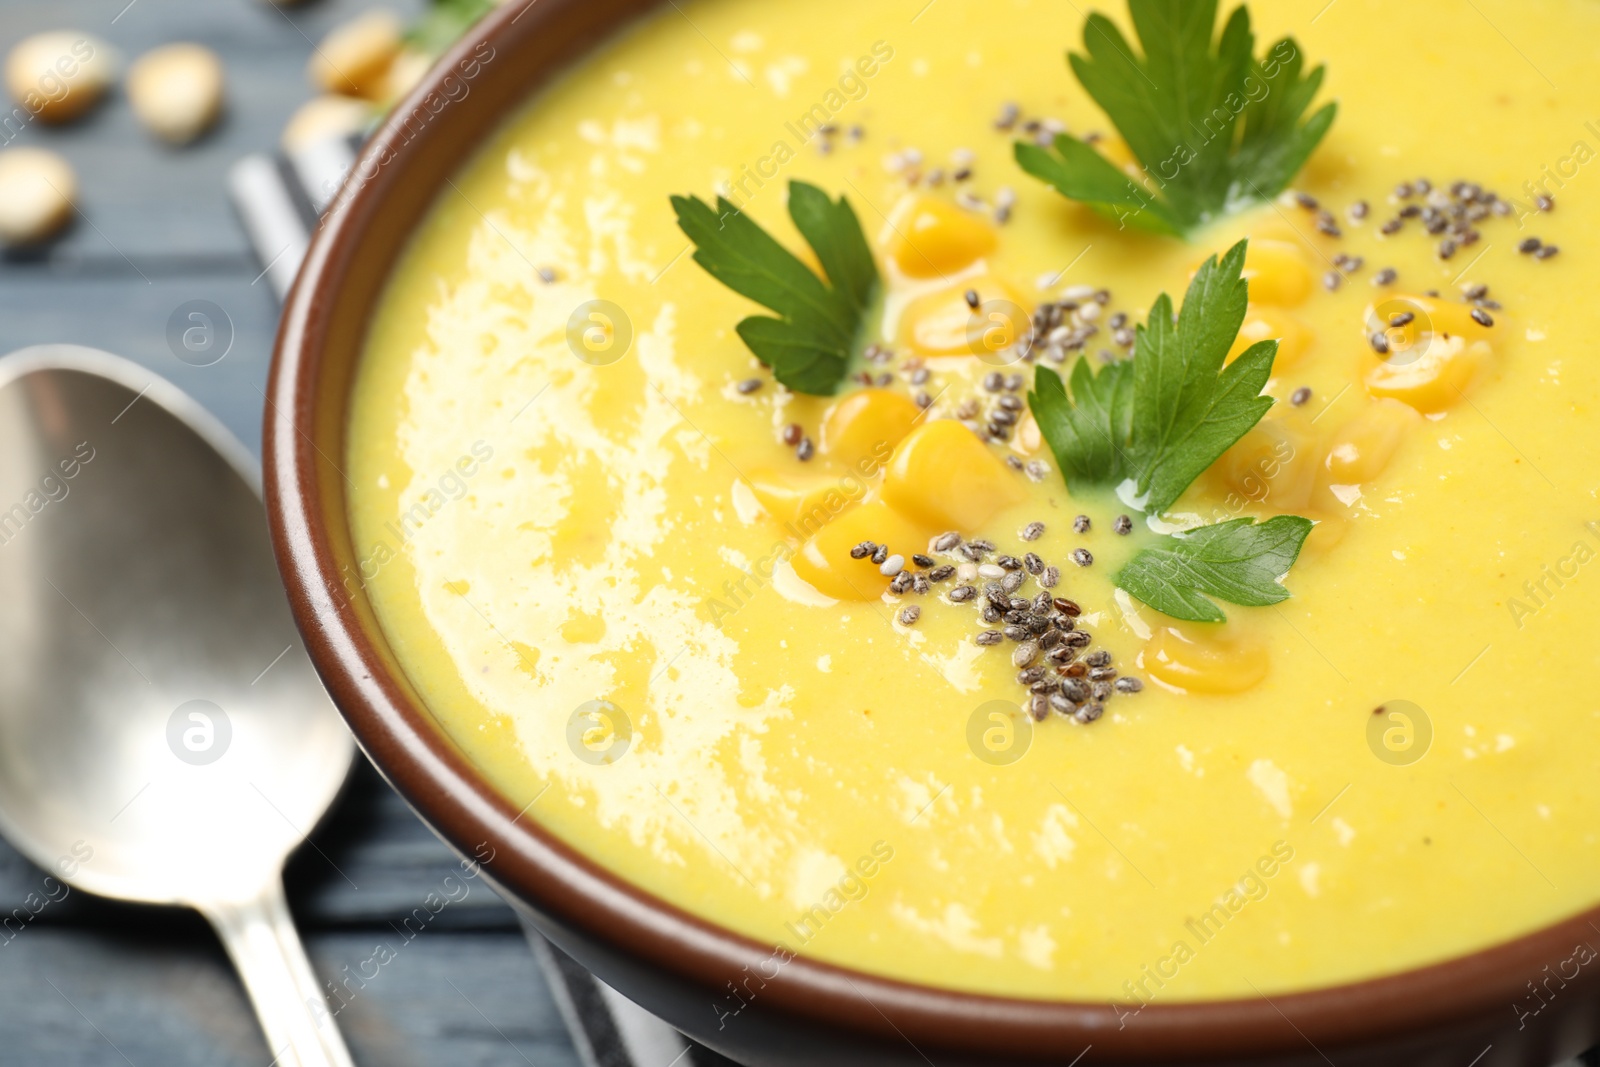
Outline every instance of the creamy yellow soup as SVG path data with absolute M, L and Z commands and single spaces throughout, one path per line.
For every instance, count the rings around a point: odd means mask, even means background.
M 1342 110 L 1296 187 L 1330 212 L 1338 238 L 1292 197 L 1230 218 L 1188 243 L 1118 229 L 1020 173 L 1011 143 L 1053 129 L 1112 132 L 1065 67 L 1083 16 L 1058 1 L 685 0 L 627 29 L 530 102 L 454 180 L 401 260 L 373 325 L 353 402 L 347 470 L 362 589 L 438 721 L 526 817 L 659 898 L 766 944 L 880 975 L 987 993 L 1145 1004 L 1276 993 L 1368 978 L 1452 957 L 1538 928 L 1600 901 L 1600 782 L 1596 770 L 1600 517 L 1592 452 L 1600 374 L 1596 274 L 1600 6 L 1575 0 L 1255 1 L 1258 50 L 1293 33 Z M 1140 321 L 1158 292 L 1179 296 L 1198 262 L 1252 237 L 1250 338 L 1283 337 L 1268 419 L 1189 490 L 1160 526 L 1113 531 L 1125 508 L 1113 494 L 1071 495 L 1028 419 L 986 444 L 956 418 L 969 397 L 991 412 L 990 364 L 958 350 L 965 288 L 1032 307 L 1073 294 L 1099 331 L 1086 350 L 1123 355 L 1111 317 Z M 888 292 L 871 328 L 893 358 L 864 368 L 901 399 L 929 392 L 927 411 L 883 400 L 851 436 L 838 403 L 777 388 L 732 330 L 754 308 L 695 264 L 667 197 L 724 193 L 796 250 L 784 198 L 793 178 L 848 198 L 875 244 Z M 884 537 L 915 553 L 946 528 L 1057 564 L 1081 626 L 1144 691 L 1114 694 L 1099 721 L 1023 717 L 1012 643 L 982 647 L 977 605 L 950 603 L 951 583 L 897 597 L 871 562 L 839 558 L 839 544 Z M 1116 590 L 1111 576 L 1153 533 L 1202 520 L 1281 513 L 1319 521 L 1277 607 L 1227 607 L 1227 625 L 1178 624 Z M 1446 260 L 1418 217 L 1382 232 L 1407 204 L 1446 203 L 1462 178 L 1515 203 Z M 888 508 L 882 466 L 907 433 L 941 437 Z M 927 272 L 906 254 L 923 229 L 955 238 L 954 258 Z M 1463 289 L 1486 283 L 1486 326 L 1470 319 Z M 1396 365 L 1374 352 L 1372 333 L 1420 355 Z M 971 524 L 936 522 L 959 484 Z M 807 463 L 783 437 L 793 423 L 818 451 Z M 1436 192 L 1395 200 L 1395 185 L 1423 176 Z M 1427 338 L 1388 319 L 1409 308 L 1431 326 Z M 1530 237 L 1561 250 L 1543 258 L 1517 250 Z

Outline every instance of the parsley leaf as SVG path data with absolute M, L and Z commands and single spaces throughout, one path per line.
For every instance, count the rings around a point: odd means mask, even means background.
M 1275 401 L 1261 392 L 1270 377 L 1279 342 L 1271 340 L 1255 343 L 1224 367 L 1247 311 L 1248 288 L 1242 274 L 1248 243 L 1239 242 L 1220 259 L 1211 256 L 1197 272 L 1176 317 L 1168 294 L 1160 295 L 1136 335 L 1133 359 L 1093 370 L 1088 359 L 1080 358 L 1070 374 L 1070 390 L 1054 370 L 1038 366 L 1028 404 L 1072 491 L 1097 487 L 1129 490 L 1145 512 L 1156 516 L 1169 509 L 1195 480 L 1262 418 Z M 1209 596 L 1249 607 L 1277 603 L 1290 595 L 1278 582 L 1293 564 L 1313 524 L 1305 519 L 1282 515 L 1259 524 L 1242 518 L 1160 539 L 1158 546 L 1141 550 L 1116 576 L 1117 585 L 1155 609 L 1189 621 L 1223 621 L 1225 617 Z
M 1305 73 L 1302 51 L 1292 37 L 1281 40 L 1257 60 L 1249 16 L 1243 5 L 1232 12 L 1214 45 L 1212 35 L 1218 11 L 1217 0 L 1129 0 L 1130 17 L 1145 55 L 1139 58 L 1115 24 L 1101 14 L 1090 15 L 1084 27 L 1084 54 L 1069 55 L 1074 74 L 1112 122 L 1144 170 L 1143 177 L 1134 180 L 1085 143 L 1063 133 L 1055 138 L 1054 150 L 1019 142 L 1014 153 L 1023 170 L 1119 222 L 1182 237 L 1210 221 L 1283 191 L 1331 127 L 1338 107 L 1333 102 L 1304 117 L 1324 79 L 1323 66 Z
M 1291 595 L 1280 583 L 1297 558 L 1314 524 L 1309 519 L 1280 515 L 1260 523 L 1246 517 L 1202 527 L 1185 534 L 1161 538 L 1159 545 L 1141 550 L 1116 576 L 1117 585 L 1153 608 L 1179 619 L 1198 622 L 1225 622 L 1225 615 L 1209 597 L 1245 606 L 1264 606 L 1279 603 Z
M 789 214 L 826 274 L 826 282 L 725 198 L 718 198 L 715 210 L 697 197 L 672 197 L 679 225 L 697 248 L 693 259 L 721 283 L 777 313 L 781 317 L 751 316 L 738 324 L 737 332 L 754 354 L 772 369 L 777 380 L 796 392 L 832 396 L 845 375 L 866 315 L 878 294 L 879 274 L 857 216 L 844 197 L 835 202 L 817 187 L 796 180 L 790 184 Z
M 1170 298 L 1163 293 L 1136 334 L 1133 391 L 1132 446 L 1136 491 L 1148 512 L 1158 515 L 1172 505 L 1189 485 L 1263 417 L 1275 401 L 1260 394 L 1269 379 L 1279 342 L 1270 339 L 1253 345 L 1224 369 L 1224 361 L 1245 319 L 1248 284 L 1241 278 L 1247 244 L 1241 240 L 1219 262 L 1213 256 L 1196 272 L 1175 325 Z
M 1072 369 L 1070 398 L 1058 374 L 1039 366 L 1028 402 L 1042 433 L 1073 489 L 1095 484 L 1114 486 L 1129 478 L 1145 512 L 1158 515 L 1168 509 L 1201 474 L 1263 417 L 1274 401 L 1260 393 L 1269 379 L 1278 344 L 1274 339 L 1254 344 L 1224 369 L 1224 362 L 1247 313 L 1247 283 L 1241 278 L 1247 244 L 1240 241 L 1219 261 L 1213 256 L 1198 270 L 1175 321 L 1170 296 L 1160 295 L 1137 334 L 1132 361 L 1104 366 L 1096 375 L 1083 359 Z
M 1110 363 L 1094 374 L 1088 359 L 1079 359 L 1071 375 L 1072 396 L 1070 400 L 1059 374 L 1041 365 L 1036 370 L 1034 388 L 1028 398 L 1036 422 L 1057 459 L 1070 488 L 1076 491 L 1094 485 L 1116 484 L 1125 477 L 1129 433 L 1133 408 L 1134 365 L 1130 362 Z

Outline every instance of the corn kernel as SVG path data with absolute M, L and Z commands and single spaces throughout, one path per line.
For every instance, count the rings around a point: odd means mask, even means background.
M 1393 399 L 1379 399 L 1335 433 L 1330 441 L 1319 482 L 1334 485 L 1359 485 L 1377 478 L 1386 468 L 1411 431 L 1424 421 L 1412 406 Z
M 889 463 L 883 490 L 884 500 L 909 518 L 937 528 L 974 532 L 983 526 L 997 511 L 1026 499 L 1017 479 L 973 433 L 954 420 L 941 420 L 923 424 L 900 443 Z
M 1249 298 L 1253 303 L 1286 307 L 1298 306 L 1309 296 L 1313 287 L 1312 272 L 1300 248 L 1295 243 L 1266 239 L 1250 241 L 1247 251 L 1243 274 L 1249 285 Z
M 766 469 L 751 471 L 748 482 L 756 498 L 772 517 L 782 523 L 794 523 L 804 536 L 813 534 L 863 499 L 869 488 L 866 480 L 851 473 L 842 476 L 821 470 L 781 473 Z
M 1293 512 L 1306 506 L 1315 484 L 1318 453 L 1313 435 L 1293 421 L 1283 418 L 1267 418 L 1254 427 L 1220 457 L 1207 476 L 1218 481 L 1232 510 L 1264 507 L 1272 511 Z
M 1237 632 L 1171 626 L 1158 629 L 1143 649 L 1139 661 L 1143 669 L 1160 682 L 1186 692 L 1208 694 L 1229 694 L 1243 692 L 1260 683 L 1270 669 L 1270 657 L 1264 643 Z
M 1263 305 L 1251 305 L 1237 338 L 1227 357 L 1229 364 L 1253 345 L 1265 340 L 1278 339 L 1279 345 L 1273 366 L 1274 375 L 1291 369 L 1302 361 L 1314 344 L 1314 336 L 1309 328 L 1296 316 L 1277 308 Z
M 998 355 L 1028 333 L 1029 313 L 1017 291 L 1008 283 L 992 275 L 985 274 L 924 295 L 912 301 L 901 316 L 900 333 L 902 344 L 925 356 L 968 355 L 989 356 Z M 976 293 L 981 301 L 978 309 L 971 308 L 965 296 L 968 292 Z
M 839 600 L 877 600 L 887 589 L 887 580 L 869 560 L 850 558 L 850 549 L 865 540 L 888 545 L 891 553 L 909 557 L 911 553 L 924 551 L 932 532 L 900 514 L 881 500 L 871 500 L 849 509 L 809 538 L 792 560 L 793 569 L 798 576 L 824 594 Z
M 988 221 L 936 197 L 914 196 L 903 200 L 891 215 L 889 227 L 883 242 L 885 252 L 905 275 L 915 278 L 935 278 L 961 271 L 992 252 L 998 243 L 997 232 Z
M 1368 306 L 1364 314 L 1367 336 L 1382 334 L 1388 347 L 1387 361 L 1402 362 L 1408 360 L 1410 348 L 1430 336 L 1461 337 L 1471 341 L 1488 340 L 1492 331 L 1471 318 L 1471 307 L 1430 297 L 1405 294 L 1399 294 Z
M 1374 397 L 1399 401 L 1424 414 L 1443 412 L 1459 402 L 1493 354 L 1487 341 L 1470 342 L 1460 336 L 1443 337 L 1435 335 L 1425 338 L 1407 352 L 1405 359 L 1385 361 L 1372 368 L 1364 378 L 1367 390 Z
M 824 418 L 821 434 L 823 454 L 862 475 L 872 475 L 886 463 L 894 448 L 915 426 L 922 413 L 913 401 L 903 394 L 883 389 L 864 389 L 848 396 L 833 406 Z

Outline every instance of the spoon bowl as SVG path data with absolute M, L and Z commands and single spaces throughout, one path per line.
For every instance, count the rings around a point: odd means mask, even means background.
M 302 649 L 273 561 L 254 460 L 214 419 L 173 386 L 117 356 L 71 346 L 44 346 L 0 359 L 0 603 L 0 762 L 0 830 L 32 861 L 75 887 L 111 898 L 197 907 L 213 921 L 240 969 L 279 1063 L 350 1063 L 292 928 L 281 889 L 281 867 L 335 798 L 350 768 L 355 746 Z

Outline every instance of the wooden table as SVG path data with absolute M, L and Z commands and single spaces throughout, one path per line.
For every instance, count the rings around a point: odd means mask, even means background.
M 130 357 L 173 381 L 218 414 L 249 447 L 259 450 L 262 396 L 278 309 L 224 193 L 228 165 L 247 152 L 272 149 L 285 120 L 310 93 L 303 71 L 313 42 L 338 21 L 371 6 L 374 0 L 318 0 L 283 11 L 259 0 L 0 0 L 0 50 L 32 31 L 70 27 L 113 42 L 127 60 L 170 40 L 197 40 L 221 53 L 228 69 L 229 114 L 223 126 L 196 147 L 176 151 L 156 145 L 138 127 L 120 93 L 83 122 L 64 129 L 29 125 L 11 143 L 51 147 L 71 160 L 82 182 L 81 215 L 70 232 L 42 253 L 0 257 L 0 352 L 42 342 L 79 342 Z M 360 1064 L 575 1067 L 579 1062 L 521 929 L 509 908 L 481 884 L 433 918 L 423 933 L 407 943 L 392 926 L 419 906 L 455 866 L 452 857 L 364 762 L 315 842 L 337 868 L 310 849 L 297 856 L 287 877 L 292 904 L 319 974 L 333 980 L 387 942 L 398 953 L 339 1015 L 354 1056 Z M 242 991 L 216 939 L 198 916 L 171 910 L 118 906 L 75 892 L 24 926 L 13 920 L 0 932 L 0 1064 L 129 1067 L 264 1067 L 270 1059 Z M 188 367 L 169 350 L 165 327 L 174 308 L 198 298 L 224 308 L 236 332 L 232 351 L 214 367 Z M 9 913 L 42 886 L 43 874 L 0 842 L 0 912 Z M 385 0 L 398 10 L 415 11 L 421 0 Z

